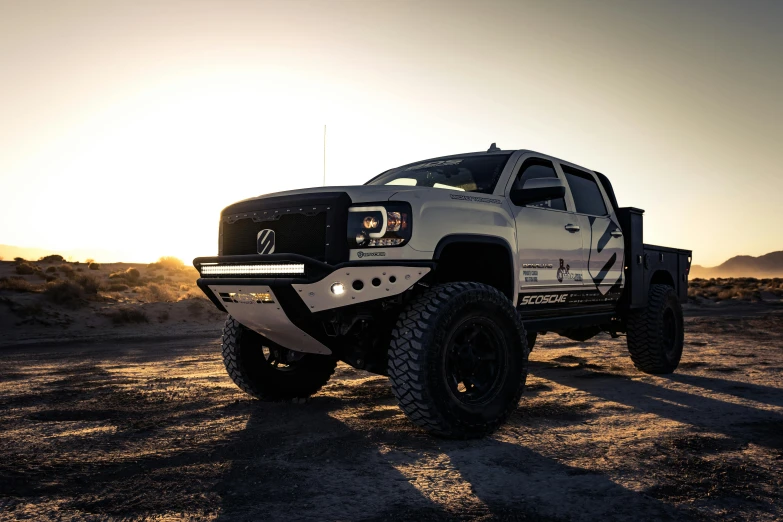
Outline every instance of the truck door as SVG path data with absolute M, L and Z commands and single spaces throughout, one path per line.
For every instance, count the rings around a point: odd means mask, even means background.
M 529 203 L 523 206 L 511 205 L 515 216 L 519 265 L 519 293 L 533 293 L 548 292 L 553 295 L 583 288 L 582 275 L 583 268 L 582 235 L 578 217 L 567 210 L 565 197 L 551 200 Z M 511 179 L 507 188 L 507 196 L 513 188 L 521 187 L 529 179 L 550 177 L 561 179 L 551 161 L 535 157 L 522 158 L 519 169 Z M 548 294 L 545 299 L 552 299 Z
M 572 195 L 582 233 L 586 266 L 585 289 L 593 288 L 599 292 L 595 297 L 595 302 L 610 301 L 618 298 L 623 285 L 624 243 L 619 223 L 609 201 L 593 173 L 560 164 Z

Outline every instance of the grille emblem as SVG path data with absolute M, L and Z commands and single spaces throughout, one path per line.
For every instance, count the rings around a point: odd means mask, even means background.
M 257 237 L 257 250 L 258 254 L 271 254 L 275 252 L 275 234 L 274 230 L 269 229 L 265 229 L 258 232 Z

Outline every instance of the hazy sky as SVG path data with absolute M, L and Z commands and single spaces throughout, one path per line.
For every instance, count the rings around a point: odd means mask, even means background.
M 327 185 L 358 184 L 393 166 L 433 156 L 486 149 L 492 141 L 504 148 L 531 148 L 598 170 L 612 178 L 620 205 L 645 208 L 645 242 L 694 249 L 695 264 L 714 265 L 735 254 L 757 255 L 782 248 L 783 170 L 777 156 L 783 141 L 783 1 L 496 2 L 306 1 L 0 1 L 0 244 L 60 249 L 89 248 L 112 250 L 123 261 L 148 261 L 165 254 L 189 258 L 216 253 L 218 212 L 228 204 L 253 195 L 322 184 L 322 125 L 327 123 Z

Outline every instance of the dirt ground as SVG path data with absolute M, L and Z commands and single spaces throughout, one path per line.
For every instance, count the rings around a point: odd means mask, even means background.
M 663 378 L 636 373 L 625 353 L 624 340 L 601 336 L 581 345 L 550 334 L 542 338 L 533 353 L 528 388 L 509 423 L 489 439 L 457 442 L 433 438 L 412 427 L 397 407 L 386 380 L 342 365 L 325 389 L 306 404 L 260 403 L 241 393 L 225 375 L 216 334 L 211 338 L 15 347 L 0 349 L 0 519 L 63 520 L 108 519 L 334 520 L 652 520 L 780 520 L 783 513 L 783 311 L 755 310 L 744 317 L 701 310 L 689 314 L 684 359 L 677 373 Z

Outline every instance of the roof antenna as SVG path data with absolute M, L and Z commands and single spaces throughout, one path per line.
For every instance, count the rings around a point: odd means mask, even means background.
M 500 151 L 501 149 L 497 147 L 495 142 L 493 142 L 487 151 L 488 152 L 493 152 Z

